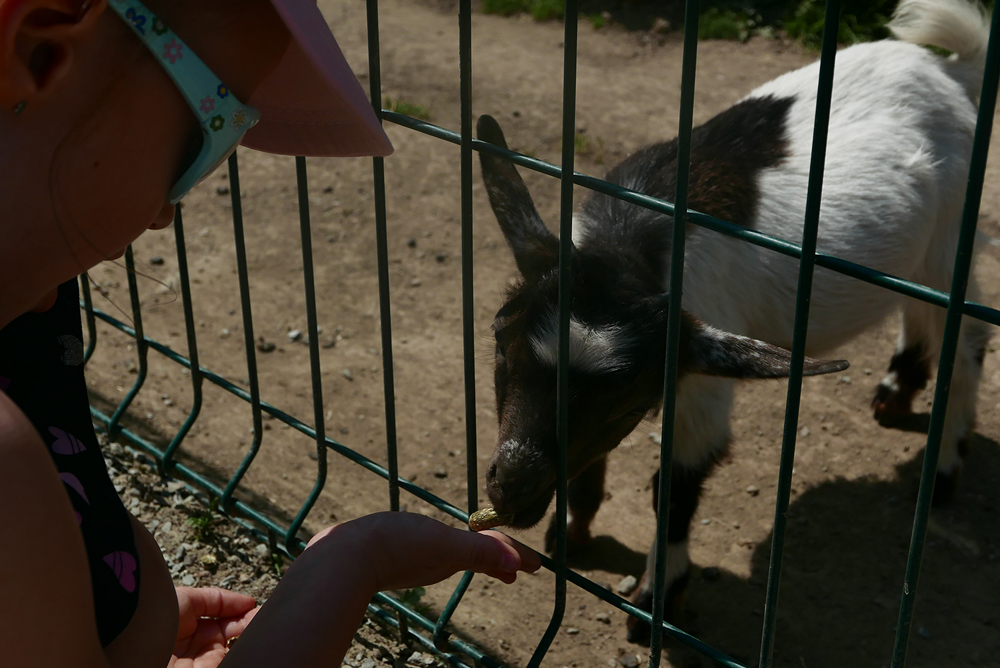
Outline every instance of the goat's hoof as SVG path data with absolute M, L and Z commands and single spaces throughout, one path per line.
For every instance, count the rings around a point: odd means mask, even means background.
M 580 554 L 585 551 L 591 540 L 591 535 L 589 530 L 589 526 L 580 526 L 579 523 L 571 522 L 567 526 L 567 543 L 566 545 L 567 557 L 572 557 Z M 556 544 L 556 523 L 554 517 L 546 532 L 544 545 L 546 553 L 551 554 L 555 554 Z
M 912 412 L 911 404 L 916 391 L 906 387 L 893 387 L 883 382 L 878 385 L 871 403 L 875 419 L 881 424 L 891 424 L 910 416 Z
M 690 568 L 669 584 L 664 601 L 664 621 L 677 627 L 684 612 L 691 572 Z M 635 617 L 629 616 L 626 622 L 626 637 L 629 642 L 644 646 L 649 646 L 651 639 L 651 625 Z M 651 612 L 653 608 L 653 590 L 645 586 L 646 580 L 645 574 L 639 588 L 630 601 L 638 608 L 647 612 Z
M 932 497 L 932 506 L 939 507 L 945 505 L 953 500 L 956 494 L 961 471 L 961 467 L 956 467 L 951 472 L 945 473 L 940 471 L 936 472 L 934 491 Z
M 629 616 L 626 621 L 626 638 L 628 642 L 643 646 L 649 646 L 651 641 L 651 626 L 647 623 L 635 617 Z M 640 589 L 632 598 L 631 601 L 636 607 L 647 612 L 651 612 L 653 601 L 652 602 L 653 594 L 651 590 L 644 591 Z

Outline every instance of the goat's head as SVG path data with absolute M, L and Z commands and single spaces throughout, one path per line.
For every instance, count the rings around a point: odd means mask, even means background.
M 513 527 L 528 527 L 541 520 L 553 496 L 556 477 L 556 377 L 558 329 L 558 240 L 542 223 L 526 187 L 512 163 L 480 151 L 483 174 L 490 201 L 523 278 L 511 287 L 493 325 L 496 338 L 495 385 L 499 426 L 498 443 L 487 472 L 487 492 L 498 513 L 513 515 Z M 571 478 L 619 444 L 662 399 L 668 303 L 659 263 L 643 262 L 638 253 L 625 248 L 587 248 L 573 250 L 569 362 L 568 474 Z M 709 327 L 683 313 L 677 374 L 698 373 L 743 378 L 772 378 L 788 376 L 790 355 L 785 349 Z M 504 137 L 494 118 L 483 116 L 477 126 L 479 138 L 506 149 Z M 846 362 L 821 362 L 807 359 L 805 372 L 810 375 L 846 369 Z

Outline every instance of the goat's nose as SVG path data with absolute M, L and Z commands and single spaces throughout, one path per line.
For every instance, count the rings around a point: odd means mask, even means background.
M 494 508 L 500 512 L 502 511 L 505 497 L 503 487 L 504 478 L 503 474 L 499 472 L 496 462 L 491 462 L 487 474 L 487 494 Z
M 513 470 L 502 462 L 495 462 L 490 465 L 487 475 L 487 482 L 486 491 L 493 506 L 499 514 L 515 513 L 523 509 L 535 501 L 540 491 L 540 480 L 534 470 Z

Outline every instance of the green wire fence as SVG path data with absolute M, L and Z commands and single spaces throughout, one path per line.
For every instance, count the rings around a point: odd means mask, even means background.
M 218 508 L 268 541 L 271 548 L 293 558 L 305 547 L 297 534 L 326 483 L 327 455 L 331 451 L 388 482 L 390 510 L 399 510 L 401 490 L 464 523 L 477 507 L 477 472 L 474 354 L 472 231 L 473 151 L 483 151 L 561 180 L 559 331 L 557 430 L 560 451 L 556 500 L 557 544 L 554 558 L 543 557 L 543 564 L 556 574 L 551 621 L 535 649 L 528 666 L 541 663 L 563 619 L 568 582 L 653 626 L 649 667 L 659 666 L 664 634 L 721 665 L 742 668 L 741 664 L 691 635 L 663 621 L 665 560 L 656 560 L 653 614 L 636 609 L 626 600 L 566 567 L 566 467 L 570 258 L 573 191 L 578 185 L 675 217 L 670 283 L 671 292 L 662 434 L 658 522 L 655 549 L 662 554 L 666 543 L 673 427 L 680 296 L 682 289 L 685 226 L 693 223 L 800 260 L 800 269 L 792 355 L 792 373 L 789 379 L 759 666 L 771 666 L 802 380 L 802 365 L 814 267 L 823 267 L 947 309 L 945 332 L 905 575 L 891 666 L 901 668 L 905 662 L 941 437 L 961 318 L 967 316 L 1000 326 L 1000 312 L 965 299 L 1000 71 L 999 13 L 994 13 L 952 291 L 948 294 L 832 256 L 815 252 L 840 4 L 838 0 L 827 1 L 804 232 L 801 240 L 778 239 L 687 209 L 688 160 L 691 135 L 699 9 L 697 0 L 687 0 L 684 28 L 677 185 L 674 203 L 659 200 L 574 171 L 574 151 L 578 9 L 576 0 L 566 0 L 561 168 L 472 138 L 471 0 L 459 1 L 461 123 L 459 133 L 381 108 L 378 0 L 367 0 L 371 97 L 380 119 L 460 146 L 461 181 L 463 346 L 468 504 L 463 510 L 398 475 L 384 159 L 373 159 L 378 277 L 385 403 L 387 466 L 383 466 L 325 433 L 306 159 L 296 158 L 300 227 L 314 415 L 311 424 L 262 400 L 258 379 L 237 155 L 229 158 L 229 177 L 249 390 L 200 365 L 182 216 L 178 207 L 174 227 L 187 342 L 186 356 L 144 335 L 131 247 L 125 255 L 133 322 L 132 327 L 92 305 L 88 278 L 82 275 L 82 305 L 89 335 L 86 360 L 95 353 L 98 319 L 134 338 L 139 362 L 135 383 L 110 415 L 92 407 L 94 422 L 113 439 L 126 439 L 154 457 L 164 474 L 177 477 L 219 500 Z M 315 440 L 317 461 L 313 490 L 287 526 L 234 495 L 260 449 L 264 413 Z M 254 438 L 236 472 L 223 486 L 176 459 L 178 451 L 200 414 L 205 380 L 251 404 Z M 190 413 L 165 449 L 122 425 L 122 419 L 146 381 L 150 349 L 189 370 L 193 403 Z M 369 607 L 370 613 L 456 665 L 500 666 L 499 662 L 446 630 L 473 577 L 467 572 L 437 619 L 429 619 L 389 595 L 378 594 Z

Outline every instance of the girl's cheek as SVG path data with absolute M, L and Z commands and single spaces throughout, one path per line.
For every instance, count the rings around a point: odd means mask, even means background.
M 175 100 L 160 90 L 157 95 L 131 97 L 136 91 L 123 91 L 123 95 L 133 99 L 108 100 L 107 111 L 82 123 L 64 141 L 57 152 L 53 163 L 52 184 L 53 205 L 67 241 L 81 263 L 91 266 L 115 253 L 133 241 L 148 228 L 160 229 L 169 225 L 173 217 L 173 206 L 165 204 L 193 119 L 186 105 L 173 110 Z

